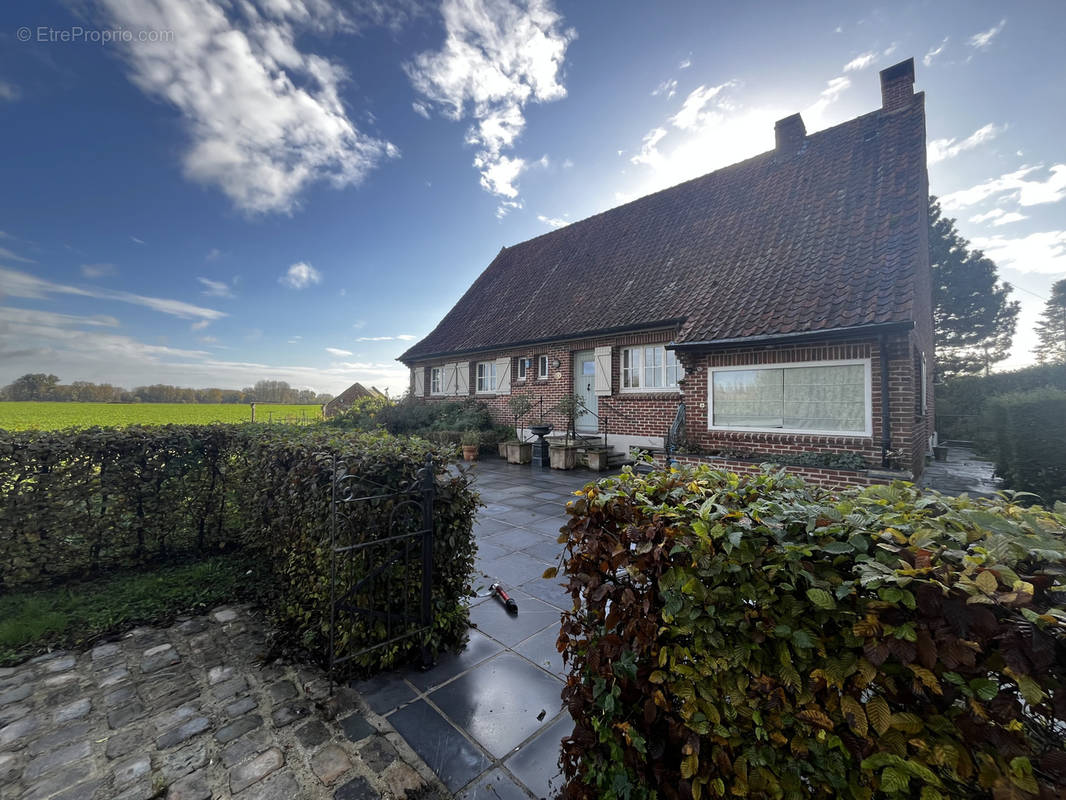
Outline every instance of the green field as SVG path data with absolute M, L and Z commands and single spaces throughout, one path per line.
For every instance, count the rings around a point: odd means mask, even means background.
M 48 430 L 73 427 L 178 424 L 206 424 L 216 422 L 235 423 L 251 421 L 251 410 L 248 404 L 173 404 L 157 403 L 123 404 L 64 402 L 0 402 L 0 428 L 11 430 L 41 429 Z M 317 405 L 276 405 L 259 403 L 256 407 L 256 422 L 314 421 L 321 418 L 321 407 Z

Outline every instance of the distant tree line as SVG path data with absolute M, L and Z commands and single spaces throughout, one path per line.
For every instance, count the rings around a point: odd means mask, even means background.
M 82 380 L 63 385 L 56 375 L 41 373 L 23 375 L 0 390 L 0 401 L 15 401 L 142 403 L 235 404 L 257 402 L 292 404 L 323 404 L 332 399 L 332 395 L 308 389 L 295 389 L 285 381 L 263 380 L 241 390 L 213 388 L 195 389 L 163 384 L 136 387 L 131 390 L 105 383 L 99 384 Z

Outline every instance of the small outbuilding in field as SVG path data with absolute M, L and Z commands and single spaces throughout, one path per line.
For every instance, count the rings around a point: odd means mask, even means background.
M 385 399 L 386 395 L 372 386 L 368 389 L 360 383 L 356 382 L 346 390 L 323 406 L 323 417 L 328 419 L 344 412 L 358 399 L 366 397 L 375 397 Z

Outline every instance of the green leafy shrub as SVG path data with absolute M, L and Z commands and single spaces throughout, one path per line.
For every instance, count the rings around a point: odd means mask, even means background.
M 854 490 L 837 497 L 781 472 L 746 477 L 701 467 L 640 476 L 629 471 L 589 487 L 570 507 L 565 560 L 574 609 L 565 614 L 558 644 L 570 668 L 564 696 L 576 728 L 562 744 L 567 798 L 958 798 L 1052 798 L 1066 793 L 1066 636 L 1066 505 L 1052 512 L 1019 506 L 1009 499 L 977 500 L 920 493 L 907 483 Z
M 353 430 L 366 431 L 374 430 L 380 427 L 379 415 L 393 404 L 388 398 L 377 396 L 358 397 L 344 412 L 324 423 L 330 427 Z
M 991 433 L 989 444 L 994 456 L 997 472 L 1011 489 L 1034 493 L 1047 503 L 1066 499 L 1066 391 L 1047 388 L 999 396 L 988 403 L 986 415 L 987 426 Z
M 1037 365 L 1008 372 L 998 372 L 980 376 L 963 376 L 951 378 L 936 386 L 936 406 L 937 430 L 941 439 L 969 440 L 984 443 L 994 432 L 988 425 L 984 413 L 988 401 L 998 396 L 1016 392 L 1048 387 L 1066 390 L 1066 365 L 1060 364 Z
M 444 456 L 429 441 L 394 437 L 385 433 L 355 434 L 324 426 L 243 425 L 239 426 L 181 426 L 41 432 L 0 433 L 0 586 L 5 591 L 53 584 L 117 569 L 162 563 L 194 555 L 240 550 L 253 565 L 266 569 L 267 579 L 260 588 L 287 640 L 304 648 L 316 659 L 324 658 L 329 616 L 331 462 L 324 454 L 343 454 L 348 470 L 367 482 L 367 493 L 380 494 L 409 484 L 428 457 L 434 460 L 438 498 L 434 508 L 433 649 L 456 642 L 465 630 L 467 582 L 475 551 L 471 525 L 477 501 L 464 476 L 448 473 Z M 377 530 L 397 513 L 389 504 L 366 504 L 357 530 Z M 398 646 L 377 650 L 358 665 L 368 669 L 391 665 L 408 654 Z M 375 565 L 362 562 L 340 574 L 341 595 Z M 374 641 L 378 629 L 352 624 L 341 643 Z M 394 603 L 402 603 L 418 582 L 402 590 L 375 583 L 376 598 L 395 592 Z

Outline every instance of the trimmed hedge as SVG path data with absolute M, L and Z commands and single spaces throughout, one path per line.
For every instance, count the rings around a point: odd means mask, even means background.
M 558 644 L 570 668 L 564 695 L 576 727 L 562 745 L 567 798 L 672 798 L 731 797 L 782 798 L 1052 798 L 1066 794 L 1066 608 L 1066 509 L 1024 508 L 1006 499 L 976 500 L 921 493 L 908 484 L 872 487 L 835 496 L 780 472 L 746 477 L 699 467 L 640 476 L 630 471 L 590 486 L 570 506 L 565 568 L 575 609 L 565 614 Z
M 1033 366 L 1008 372 L 998 372 L 980 376 L 962 376 L 951 378 L 936 386 L 936 423 L 940 440 L 969 440 L 985 443 L 993 432 L 988 426 L 984 413 L 987 403 L 995 397 L 1016 392 L 1048 387 L 1066 390 L 1066 363 Z
M 172 426 L 15 433 L 0 430 L 0 487 L 5 499 L 0 514 L 0 590 L 48 585 L 126 567 L 239 549 L 272 577 L 272 585 L 259 587 L 287 641 L 306 649 L 319 661 L 325 656 L 329 619 L 329 514 L 331 463 L 324 453 L 343 453 L 350 471 L 365 477 L 376 495 L 412 481 L 428 455 L 435 459 L 438 496 L 434 511 L 435 537 L 433 596 L 435 621 L 429 644 L 435 649 L 457 642 L 465 632 L 468 577 L 476 549 L 471 531 L 477 499 L 464 476 L 448 473 L 445 459 L 430 442 L 378 434 L 352 434 L 320 426 L 312 428 L 269 425 Z M 369 669 L 389 666 L 408 655 L 408 646 L 377 650 L 357 665 Z M 377 525 L 394 511 L 391 505 L 378 503 L 366 509 L 364 523 Z M 342 592 L 375 564 L 354 565 L 342 574 Z M 368 644 L 379 634 L 374 628 L 351 627 L 347 635 Z M 390 591 L 390 603 L 402 605 L 406 594 L 381 585 L 380 592 Z M 406 587 L 408 595 L 418 587 L 417 580 Z
M 994 398 L 988 403 L 986 416 L 988 427 L 993 433 L 990 444 L 996 465 L 996 471 L 1012 489 L 1034 493 L 1047 503 L 1066 499 L 1066 391 L 1045 388 L 1024 392 L 1018 392 Z

